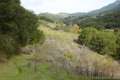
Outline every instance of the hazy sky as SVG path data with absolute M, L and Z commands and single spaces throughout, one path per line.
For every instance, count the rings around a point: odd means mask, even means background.
M 88 12 L 92 10 L 98 9 L 111 3 L 115 1 L 116 0 L 21 0 L 22 4 L 23 7 L 24 5 L 24 7 L 33 11 L 36 13 L 46 12 L 55 13 L 64 12 L 68 13 L 83 12 Z

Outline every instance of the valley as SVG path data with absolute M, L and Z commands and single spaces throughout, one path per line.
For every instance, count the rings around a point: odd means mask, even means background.
M 66 12 L 56 13 L 52 13 L 48 12 L 36 14 L 28 9 L 23 7 L 20 0 L 10 0 L 8 1 L 0 1 L 0 10 L 1 8 L 0 15 L 0 80 L 119 80 L 120 78 L 120 0 L 117 0 L 110 4 L 103 7 L 99 9 L 88 12 L 64 13 Z M 33 2 L 34 3 L 37 1 Z

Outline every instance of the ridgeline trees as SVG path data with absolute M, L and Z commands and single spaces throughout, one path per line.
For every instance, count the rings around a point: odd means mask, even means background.
M 89 28 L 84 28 L 80 33 L 79 40 L 80 44 L 84 45 L 97 52 L 103 55 L 106 54 L 114 57 L 115 58 L 120 59 L 120 33 L 119 31 L 117 32 L 106 30 L 97 30 L 96 28 L 88 27 Z
M 38 24 L 38 19 L 36 15 L 29 11 L 23 8 L 20 4 L 20 0 L 0 0 L 0 53 L 3 53 L 8 55 L 9 56 L 10 56 L 14 54 L 19 53 L 18 51 L 19 51 L 21 47 L 26 46 L 28 44 L 33 44 L 39 41 L 43 41 L 43 33 L 41 31 L 37 30 Z

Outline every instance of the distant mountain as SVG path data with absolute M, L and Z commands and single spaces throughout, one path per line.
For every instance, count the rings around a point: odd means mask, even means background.
M 74 13 L 70 14 L 70 16 L 75 17 L 82 16 L 86 15 L 86 13 L 78 12 L 79 13 Z
M 56 14 L 56 15 L 62 18 L 65 18 L 70 16 L 70 14 L 66 13 L 60 13 Z
M 72 14 L 68 13 L 59 13 L 55 15 L 58 15 L 60 17 L 65 18 L 70 17 L 74 17 L 83 16 L 87 13 L 83 13 L 80 12 L 76 13 L 70 13 Z
M 64 22 L 67 24 L 71 24 L 74 23 L 74 20 L 80 17 L 88 15 L 86 14 L 88 13 L 84 13 L 78 12 L 79 13 L 75 13 L 69 14 L 69 16 L 64 18 Z
M 115 28 L 120 28 L 120 0 L 116 0 L 116 1 L 100 9 L 96 10 L 86 13 L 80 13 L 82 12 L 74 13 L 70 14 L 66 13 L 50 14 L 52 13 L 43 13 L 39 14 L 39 16 L 40 18 L 50 22 L 65 22 L 63 23 L 71 25 L 73 24 L 77 24 L 82 27 L 86 27 L 90 26 L 99 27 L 112 28 L 110 27 Z
M 38 15 L 40 19 L 45 20 L 51 22 L 57 22 L 62 21 L 63 17 L 62 17 L 59 15 L 48 13 L 42 13 Z
M 67 24 L 78 24 L 83 27 L 92 26 L 93 26 L 97 27 L 95 26 L 100 27 L 110 27 L 114 28 L 115 27 L 119 27 L 120 29 L 120 0 L 119 0 L 115 1 L 115 2 L 108 5 L 100 9 L 92 11 L 88 13 L 86 13 L 82 15 L 81 16 L 81 12 L 79 15 L 79 13 L 75 16 L 70 16 L 64 19 L 64 22 Z
M 94 15 L 106 12 L 114 11 L 118 11 L 119 10 L 120 12 L 120 0 L 116 0 L 115 2 L 108 5 L 100 9 L 89 12 L 88 14 L 93 14 Z
M 65 13 L 60 13 L 56 14 L 48 13 L 43 13 L 39 14 L 39 17 L 43 18 L 43 17 L 48 19 L 52 21 L 62 21 L 66 18 L 68 18 L 73 17 L 74 19 L 78 17 L 79 16 L 83 16 L 87 13 L 71 13 L 73 14 Z

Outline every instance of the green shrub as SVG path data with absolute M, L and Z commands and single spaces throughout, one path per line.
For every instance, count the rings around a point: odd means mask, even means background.
M 113 56 L 114 55 L 116 55 L 116 50 L 117 46 L 116 41 L 117 39 L 114 33 L 115 32 L 110 31 L 100 30 L 98 30 L 94 28 L 86 28 L 84 29 L 80 32 L 79 41 L 82 45 L 84 45 L 97 52 L 101 54 L 105 54 Z
M 116 40 L 117 46 L 117 51 L 116 58 L 119 59 L 120 59 L 120 31 L 118 31 L 117 33 L 116 31 L 117 42 Z
M 93 36 L 91 41 L 89 45 L 90 48 L 96 51 L 101 54 L 103 54 L 114 55 L 116 52 L 116 46 L 117 48 L 116 43 L 116 37 L 113 32 L 110 32 L 100 31 L 96 34 L 93 35 L 95 36 Z
M 90 27 L 86 28 L 84 28 L 80 33 L 79 40 L 80 44 L 88 46 L 90 43 L 90 42 L 94 35 L 95 34 L 98 32 L 97 29 Z
M 6 53 L 8 57 L 11 55 L 13 55 L 13 53 L 16 53 L 18 49 L 18 45 L 16 41 L 11 37 L 8 35 L 0 35 L 0 39 L 1 37 L 0 42 L 0 51 L 3 52 L 2 54 Z

